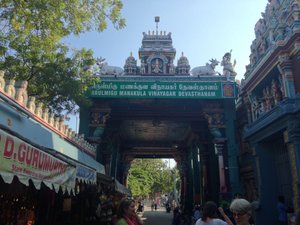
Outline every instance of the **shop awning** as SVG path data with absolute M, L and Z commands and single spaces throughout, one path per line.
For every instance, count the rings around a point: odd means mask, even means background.
M 100 183 L 110 185 L 113 183 L 113 178 L 103 173 L 97 173 L 97 181 Z
M 75 187 L 76 169 L 76 164 L 72 164 L 57 157 L 17 137 L 10 134 L 0 128 L 0 174 L 6 183 L 11 183 L 14 176 L 18 177 L 19 181 L 25 185 L 29 186 L 29 180 L 31 180 L 36 188 L 40 190 L 42 182 L 51 189 L 53 186 L 57 193 L 60 187 L 62 190 L 70 192 Z
M 130 196 L 132 195 L 130 190 L 123 185 L 117 180 L 115 180 L 115 190 L 120 193 L 123 194 L 127 194 L 125 195 Z
M 93 169 L 78 163 L 77 162 L 76 169 L 76 177 L 78 180 L 83 182 L 92 184 L 96 184 L 97 181 L 96 170 Z

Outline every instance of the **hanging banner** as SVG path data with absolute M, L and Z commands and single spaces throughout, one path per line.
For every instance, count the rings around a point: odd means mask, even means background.
M 94 170 L 79 164 L 77 164 L 76 167 L 76 177 L 77 179 L 82 181 L 88 183 L 96 184 L 96 171 Z
M 41 182 L 50 188 L 54 187 L 57 192 L 60 186 L 64 190 L 71 191 L 75 186 L 76 167 L 69 164 L 39 149 L 16 137 L 11 135 L 0 129 L 0 174 L 6 183 L 11 183 L 15 174 L 18 177 L 20 182 L 28 186 L 31 179 L 36 188 L 40 190 Z
M 233 82 L 197 82 L 175 81 L 171 82 L 159 81 L 104 81 L 91 87 L 87 94 L 90 97 L 96 98 L 100 97 L 111 98 L 174 98 L 178 99 L 182 98 L 197 99 L 211 99 L 234 98 L 236 97 L 236 84 Z

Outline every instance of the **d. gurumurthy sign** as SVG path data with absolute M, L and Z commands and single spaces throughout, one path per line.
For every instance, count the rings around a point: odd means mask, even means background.
M 92 98 L 188 98 L 197 99 L 201 98 L 205 99 L 236 98 L 236 83 L 232 82 L 178 82 L 150 81 L 144 82 L 130 81 L 103 81 L 95 85 L 88 91 L 87 95 Z

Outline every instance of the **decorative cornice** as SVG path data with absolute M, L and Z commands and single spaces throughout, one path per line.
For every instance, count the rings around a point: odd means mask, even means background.
M 207 82 L 217 82 L 221 81 L 228 82 L 227 78 L 224 76 L 201 76 L 197 77 L 189 76 L 171 76 L 166 75 L 160 76 L 154 76 L 148 75 L 150 76 L 140 75 L 136 75 L 116 76 L 112 76 L 106 75 L 108 76 L 101 76 L 101 80 L 104 81 L 146 81 L 144 82 L 151 81 L 166 81 L 170 82 L 175 81 L 187 81 L 191 82 L 195 81 L 196 82 L 200 81 Z M 234 82 L 235 81 L 233 77 L 232 77 L 230 81 Z
M 258 118 L 252 123 L 246 126 L 244 130 L 244 139 L 248 139 L 252 137 L 250 136 L 256 135 L 263 129 L 272 124 L 274 125 L 275 121 L 280 121 L 280 119 L 291 114 L 299 113 L 300 111 L 300 97 L 299 95 L 295 97 L 297 98 L 291 99 L 287 99 L 287 98 L 282 101 L 276 106 Z M 288 126 L 288 124 L 285 125 Z

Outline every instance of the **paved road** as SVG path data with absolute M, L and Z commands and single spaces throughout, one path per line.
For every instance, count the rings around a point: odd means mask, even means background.
M 172 221 L 173 213 L 167 213 L 165 209 L 166 208 L 160 208 L 156 210 L 158 211 L 151 211 L 151 208 L 146 206 L 143 215 L 140 214 L 140 215 L 145 223 L 147 225 L 171 225 Z

